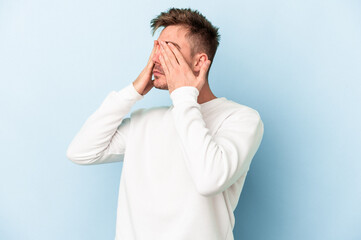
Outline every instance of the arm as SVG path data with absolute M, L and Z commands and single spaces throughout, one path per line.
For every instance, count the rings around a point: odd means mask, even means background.
M 194 183 L 199 193 L 205 196 L 213 196 L 223 191 L 229 187 L 248 171 L 251 161 L 259 146 L 263 135 L 263 124 L 259 115 L 255 110 L 249 109 L 241 110 L 225 119 L 215 135 L 211 135 L 203 119 L 197 99 L 199 92 L 197 88 L 190 86 L 186 86 L 175 89 L 170 95 L 173 102 L 173 107 L 172 111 L 178 136 L 180 138 L 185 155 L 185 162 Z
M 130 118 L 124 118 L 136 101 L 142 99 L 153 87 L 152 72 L 154 65 L 153 58 L 158 42 L 154 41 L 152 52 L 145 67 L 134 82 L 118 92 L 112 91 L 106 98 L 98 109 L 89 117 L 73 140 L 69 146 L 66 154 L 69 159 L 76 163 L 85 165 L 92 164 L 97 164 L 113 162 L 118 162 L 123 160 L 126 144 L 126 140 L 129 130 L 130 122 Z
M 139 94 L 132 83 L 118 92 L 114 91 L 110 92 L 98 109 L 88 118 L 70 144 L 66 153 L 67 158 L 75 163 L 83 165 L 108 163 L 113 162 L 118 162 L 123 160 L 126 144 L 126 140 L 130 124 L 130 118 L 124 118 L 136 101 L 141 99 L 145 96 Z

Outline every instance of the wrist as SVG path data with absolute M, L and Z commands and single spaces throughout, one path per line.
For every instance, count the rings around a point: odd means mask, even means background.
M 138 85 L 137 81 L 135 81 L 132 83 L 135 90 L 141 95 L 144 95 L 142 93 L 144 92 L 140 90 L 142 89 L 138 86 Z

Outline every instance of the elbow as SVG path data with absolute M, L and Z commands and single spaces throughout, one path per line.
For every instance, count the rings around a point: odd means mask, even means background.
M 205 197 L 211 197 L 219 194 L 225 191 L 237 181 L 238 181 L 240 177 L 246 175 L 242 172 L 248 173 L 247 172 L 249 168 L 247 168 L 243 170 L 236 173 L 232 174 L 232 176 L 228 176 L 224 175 L 219 177 L 218 179 L 210 178 L 206 181 L 198 182 L 196 185 L 196 189 L 199 194 Z
M 205 197 L 211 197 L 217 194 L 219 194 L 217 193 L 219 192 L 214 189 L 206 187 L 203 187 L 197 186 L 197 192 L 201 195 Z
M 66 152 L 66 156 L 68 160 L 69 159 L 72 162 L 77 164 L 81 164 L 81 161 L 79 161 L 79 157 L 72 151 L 71 152 L 71 148 L 69 147 Z
M 221 186 L 214 185 L 207 183 L 209 184 L 201 183 L 203 184 L 198 183 L 196 187 L 197 192 L 201 195 L 205 197 L 211 197 L 216 195 L 224 191 L 225 189 Z
M 66 152 L 66 157 L 72 162 L 78 165 L 89 165 L 94 163 L 97 159 L 98 158 L 86 156 L 80 155 L 80 154 L 73 151 L 72 151 L 71 147 L 69 147 Z
M 246 174 L 249 169 L 250 160 L 249 156 L 248 158 L 243 157 L 240 161 L 237 156 L 236 160 L 229 162 L 236 162 L 239 164 L 227 164 L 226 160 L 221 161 L 225 164 L 223 166 L 219 166 L 218 170 L 206 175 L 202 178 L 198 179 L 195 183 L 196 189 L 199 194 L 205 197 L 211 197 L 220 194 L 228 188 L 239 179 L 242 175 Z
M 197 192 L 201 195 L 205 197 L 211 197 L 216 195 L 224 191 L 227 187 L 226 188 L 227 182 L 227 177 L 224 175 L 223 175 L 216 178 L 208 177 L 202 180 L 198 181 L 196 181 L 196 184 L 195 184 Z
M 73 162 L 74 162 L 76 158 L 74 153 L 71 151 L 71 147 L 69 146 L 66 152 L 66 155 L 67 159 L 68 159 Z

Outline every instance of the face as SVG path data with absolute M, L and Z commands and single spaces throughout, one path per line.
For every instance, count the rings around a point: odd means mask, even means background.
M 177 25 L 171 25 L 163 29 L 159 37 L 158 36 L 158 41 L 165 41 L 172 42 L 178 49 L 182 54 L 188 64 L 192 70 L 194 69 L 193 64 L 194 59 L 191 55 L 191 48 L 189 42 L 185 36 L 187 32 L 185 28 L 181 26 Z M 153 83 L 155 88 L 162 89 L 168 89 L 166 78 L 161 64 L 159 58 L 161 52 L 159 44 L 158 45 L 155 53 L 153 56 L 154 67 L 153 69 L 154 81 Z

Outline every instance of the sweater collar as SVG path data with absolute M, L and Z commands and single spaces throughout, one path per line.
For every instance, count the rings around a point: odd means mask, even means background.
M 218 105 L 220 103 L 227 99 L 224 97 L 217 97 L 219 98 L 215 98 L 209 101 L 199 104 L 200 105 L 202 110 L 206 110 Z

